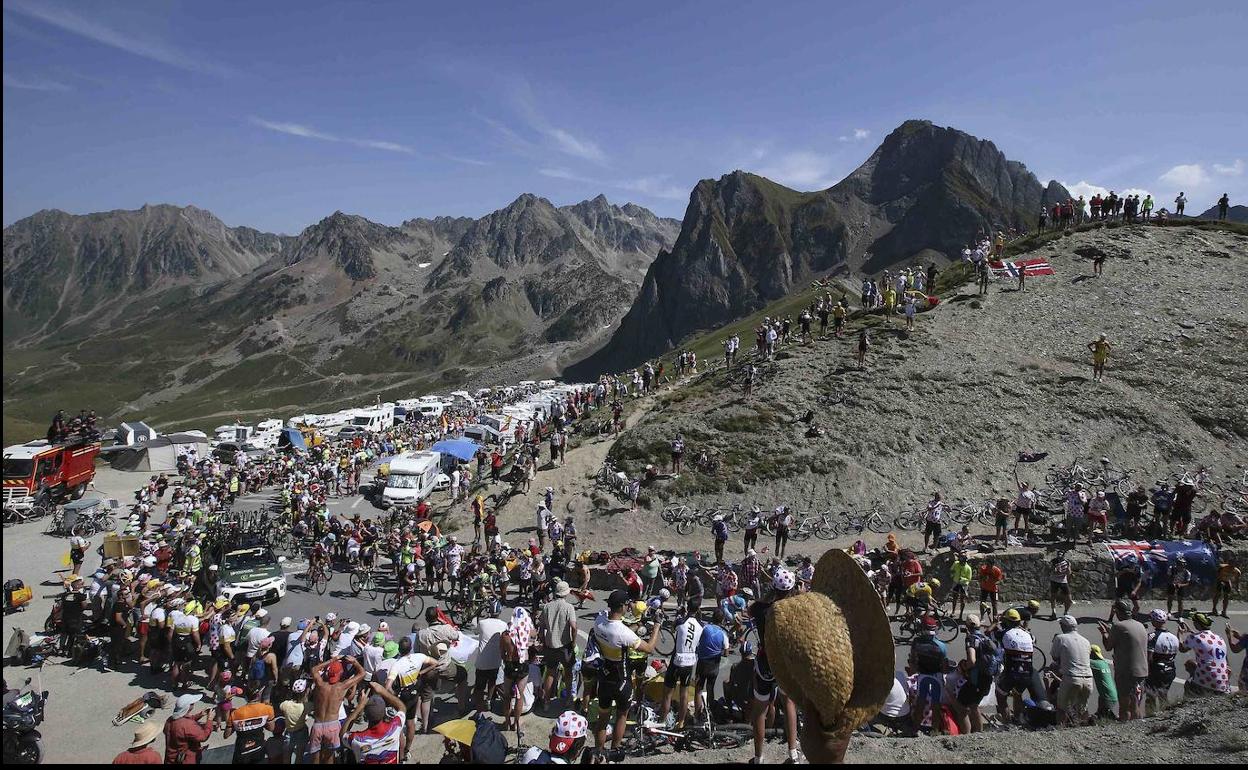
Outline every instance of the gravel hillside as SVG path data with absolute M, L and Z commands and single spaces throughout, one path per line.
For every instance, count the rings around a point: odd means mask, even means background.
M 982 298 L 971 283 L 934 310 L 919 315 L 914 333 L 906 334 L 900 317 L 876 327 L 865 371 L 856 370 L 850 336 L 780 350 L 779 374 L 746 399 L 719 375 L 661 397 L 653 410 L 618 442 L 611 455 L 635 470 L 647 461 L 666 464 L 666 445 L 677 432 L 684 433 L 691 457 L 707 446 L 722 458 L 721 470 L 710 476 L 692 470 L 653 489 L 654 498 L 696 502 L 861 506 L 880 500 L 890 512 L 922 502 L 934 488 L 952 498 L 979 498 L 1012 488 L 1015 456 L 1021 450 L 1050 452 L 1049 461 L 1024 467 L 1023 478 L 1041 482 L 1048 463 L 1107 455 L 1117 467 L 1140 469 L 1140 480 L 1155 480 L 1198 462 L 1212 463 L 1219 475 L 1238 477 L 1248 449 L 1248 236 L 1234 232 L 1136 226 L 1092 230 L 1060 237 L 1027 255 L 1050 258 L 1057 275 L 1029 279 L 1026 293 L 1014 291 L 1014 281 L 997 281 Z M 1103 383 L 1093 383 L 1086 343 L 1105 333 L 1114 347 Z M 826 435 L 808 440 L 800 417 L 812 409 Z M 1092 276 L 1092 257 L 1102 252 L 1108 256 L 1103 277 Z

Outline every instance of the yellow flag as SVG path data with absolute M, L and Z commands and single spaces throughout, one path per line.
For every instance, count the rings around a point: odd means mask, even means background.
M 72 560 L 68 551 L 63 555 L 61 562 L 62 566 L 69 566 Z

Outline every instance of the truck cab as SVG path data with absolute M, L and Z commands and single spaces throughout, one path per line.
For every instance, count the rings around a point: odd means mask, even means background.
M 102 445 L 97 441 L 73 441 L 61 444 L 51 444 L 44 439 L 8 447 L 3 450 L 3 506 L 25 509 L 39 503 L 48 503 L 81 498 L 96 474 L 94 464 Z

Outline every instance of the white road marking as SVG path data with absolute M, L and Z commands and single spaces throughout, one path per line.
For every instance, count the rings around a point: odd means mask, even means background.
M 355 509 L 360 503 L 363 499 L 362 497 L 356 499 L 354 503 L 350 506 L 351 509 Z

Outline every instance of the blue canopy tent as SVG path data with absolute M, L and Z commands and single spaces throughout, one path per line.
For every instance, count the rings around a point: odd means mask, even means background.
M 279 448 L 289 448 L 297 451 L 306 452 L 307 448 L 303 434 L 298 429 L 292 428 L 283 428 L 279 440 Z
M 460 438 L 458 439 L 448 439 L 437 442 L 430 448 L 434 451 L 452 456 L 462 461 L 468 461 L 474 458 L 479 450 L 483 448 L 479 443 L 466 439 Z

